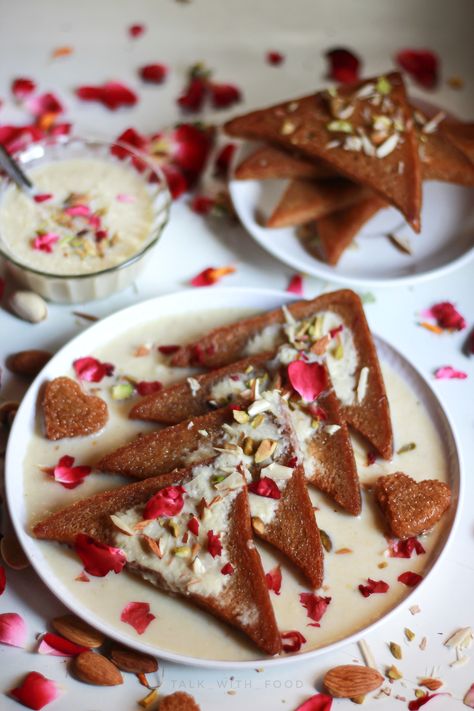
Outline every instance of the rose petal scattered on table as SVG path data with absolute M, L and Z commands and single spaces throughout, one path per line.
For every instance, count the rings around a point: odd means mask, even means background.
M 278 66 L 282 64 L 285 60 L 285 56 L 281 53 L 275 50 L 266 52 L 266 59 L 267 63 L 273 66 Z
M 424 88 L 429 89 L 435 88 L 438 82 L 439 61 L 437 55 L 430 50 L 424 49 L 406 49 L 399 51 L 394 58 L 401 68 L 409 74 L 414 81 Z
M 222 268 L 209 267 L 205 269 L 193 278 L 190 282 L 192 286 L 198 287 L 211 286 L 218 282 L 223 277 L 233 273 L 237 270 L 231 266 L 221 267 Z
M 440 302 L 422 312 L 422 317 L 432 318 L 436 320 L 437 324 L 441 329 L 454 330 L 458 331 L 463 330 L 466 326 L 466 321 L 453 304 L 447 301 L 445 302 Z
M 137 23 L 130 25 L 128 28 L 128 33 L 131 38 L 137 38 L 143 35 L 146 29 L 145 25 L 142 23 Z
M 129 602 L 123 609 L 120 617 L 121 621 L 130 625 L 135 629 L 138 634 L 143 634 L 149 625 L 156 617 L 150 611 L 150 604 L 143 602 Z
M 53 633 L 45 633 L 42 637 L 38 649 L 38 653 L 48 655 L 66 657 L 72 657 L 90 649 L 90 648 L 79 645 Z
M 329 696 L 324 694 L 318 693 L 308 699 L 299 706 L 295 711 L 330 711 L 332 707 L 332 703 L 333 699 Z
M 163 64 L 159 63 L 152 63 L 139 68 L 139 74 L 142 80 L 149 83 L 158 84 L 162 84 L 166 78 L 169 70 L 167 66 Z
M 216 157 L 214 165 L 215 169 L 216 176 L 221 177 L 227 177 L 229 172 L 230 166 L 232 160 L 237 146 L 233 143 L 227 143 L 220 149 Z
M 93 101 L 101 103 L 110 110 L 115 110 L 123 106 L 132 106 L 136 104 L 138 100 L 137 94 L 121 82 L 111 81 L 97 86 L 89 85 L 81 86 L 76 89 L 76 94 L 78 98 L 84 101 Z
M 59 697 L 60 692 L 56 682 L 48 679 L 38 672 L 29 672 L 26 676 L 20 686 L 10 691 L 10 695 L 28 708 L 38 711 Z
M 202 195 L 195 195 L 189 204 L 192 211 L 198 214 L 203 215 L 207 215 L 211 212 L 215 205 L 215 199 L 208 196 Z
M 455 369 L 451 366 L 444 366 L 435 370 L 434 377 L 439 380 L 446 379 L 465 379 L 468 377 L 467 373 Z
M 90 536 L 81 533 L 76 536 L 74 547 L 77 554 L 83 563 L 85 571 L 91 575 L 98 577 L 103 577 L 112 571 L 117 574 L 121 572 L 126 562 L 126 557 L 124 552 L 119 548 L 109 546 L 96 540 Z
M 22 616 L 17 613 L 0 613 L 0 643 L 11 646 L 23 648 L 25 645 L 27 633 L 26 624 Z
M 14 97 L 18 100 L 23 100 L 30 95 L 36 90 L 36 83 L 32 79 L 24 77 L 20 77 L 13 80 L 11 84 L 11 91 Z
M 329 79 L 345 84 L 350 84 L 356 82 L 359 78 L 359 72 L 361 63 L 357 55 L 347 48 L 340 47 L 328 50 L 325 55 L 329 65 L 327 75 Z
M 409 702 L 408 707 L 409 711 L 416 711 L 429 702 L 429 701 L 437 696 L 443 695 L 447 695 L 449 694 L 438 693 L 433 694 L 427 694 L 423 696 L 413 700 Z

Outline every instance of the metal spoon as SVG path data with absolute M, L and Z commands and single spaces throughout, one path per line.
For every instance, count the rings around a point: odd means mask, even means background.
M 17 186 L 31 197 L 33 197 L 34 192 L 34 185 L 28 177 L 23 171 L 19 164 L 7 151 L 0 143 L 0 166 Z

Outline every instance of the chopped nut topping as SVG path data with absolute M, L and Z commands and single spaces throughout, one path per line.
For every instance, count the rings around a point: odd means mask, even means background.
M 254 459 L 257 464 L 261 463 L 272 456 L 277 446 L 277 442 L 269 439 L 263 439 L 260 443 L 255 453 Z

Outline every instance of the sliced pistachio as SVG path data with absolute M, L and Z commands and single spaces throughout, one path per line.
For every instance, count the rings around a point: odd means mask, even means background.
M 328 534 L 322 529 L 319 530 L 320 534 L 321 542 L 324 548 L 328 553 L 331 552 L 332 548 L 332 542 Z
M 412 451 L 416 448 L 416 443 L 412 442 L 411 442 L 404 445 L 397 450 L 397 454 L 399 455 L 407 452 Z
M 415 639 L 415 634 L 411 629 L 407 628 L 405 628 L 404 631 L 406 637 L 408 641 L 413 641 L 414 637 Z
M 122 400 L 130 398 L 133 394 L 134 388 L 132 384 L 127 382 L 128 383 L 122 383 L 115 385 L 111 388 L 112 396 L 113 400 Z
M 180 527 L 178 523 L 172 519 L 171 518 L 168 522 L 168 527 L 175 538 L 178 538 L 180 534 Z
M 265 529 L 265 526 L 263 522 L 260 518 L 256 517 L 252 517 L 252 523 L 253 529 L 258 533 L 262 535 Z
M 253 454 L 254 450 L 254 440 L 250 437 L 246 437 L 243 442 L 242 447 L 243 451 L 247 456 L 251 456 Z
M 265 420 L 265 416 L 263 413 L 259 413 L 252 421 L 251 424 L 252 428 L 256 429 L 262 425 Z
M 353 133 L 353 125 L 349 121 L 343 120 L 333 120 L 326 125 L 326 129 L 330 132 L 338 132 L 350 134 Z
M 234 420 L 240 424 L 244 424 L 249 422 L 249 416 L 247 412 L 246 411 L 234 409 L 233 412 L 233 416 Z
M 375 88 L 378 93 L 385 96 L 391 93 L 392 86 L 389 80 L 384 76 L 380 76 L 377 81 Z
M 399 680 L 403 678 L 403 676 L 396 666 L 393 665 L 388 668 L 386 674 L 390 679 L 394 681 Z
M 191 547 L 188 545 L 181 545 L 183 546 L 179 546 L 174 549 L 174 554 L 178 557 L 182 558 L 186 558 L 191 556 Z
M 390 642 L 389 647 L 392 655 L 398 660 L 402 659 L 402 651 L 400 645 L 394 642 Z

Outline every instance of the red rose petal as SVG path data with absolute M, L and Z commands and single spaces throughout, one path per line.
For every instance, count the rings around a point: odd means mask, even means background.
M 240 101 L 241 99 L 241 92 L 236 86 L 229 84 L 225 84 L 209 83 L 208 87 L 210 92 L 213 107 L 218 109 L 223 108 L 227 108 Z
M 178 98 L 177 101 L 178 105 L 185 111 L 190 112 L 196 112 L 201 109 L 207 93 L 207 83 L 202 79 L 198 77 L 191 79 L 184 91 Z
M 180 348 L 180 346 L 176 345 L 165 345 L 163 346 L 158 346 L 158 351 L 164 355 L 171 355 L 177 352 Z
M 65 208 L 64 212 L 69 216 L 78 217 L 89 217 L 91 214 L 91 210 L 89 206 L 84 204 L 77 204 L 70 207 Z
M 396 579 L 402 583 L 409 587 L 414 587 L 418 585 L 422 580 L 423 576 L 417 573 L 409 571 L 407 571 L 401 575 Z
M 449 695 L 442 693 L 436 693 L 432 694 L 427 694 L 419 698 L 413 700 L 409 702 L 408 707 L 409 711 L 416 711 L 427 703 L 432 699 L 437 696 L 444 695 Z
M 46 194 L 37 194 L 33 196 L 34 201 L 38 203 L 41 203 L 50 200 L 53 196 L 53 195 L 49 193 L 44 193 Z
M 291 385 L 296 392 L 307 402 L 311 402 L 317 398 L 327 387 L 326 374 L 324 367 L 318 363 L 307 363 L 300 360 L 292 362 L 288 366 L 288 377 Z
M 64 110 L 63 106 L 57 97 L 50 92 L 38 95 L 32 95 L 27 98 L 24 105 L 27 110 L 36 117 L 42 117 L 50 114 L 54 116 L 61 114 Z
M 335 48 L 326 52 L 326 58 L 329 64 L 328 73 L 328 78 L 344 84 L 350 84 L 356 82 L 359 78 L 360 60 L 353 52 L 345 48 Z
M 137 95 L 130 88 L 119 82 L 107 82 L 100 86 L 81 86 L 76 89 L 76 94 L 82 101 L 96 101 L 101 103 L 111 110 L 115 110 L 122 106 L 132 106 L 136 104 L 138 100 Z
M 5 279 L 2 277 L 0 277 L 0 300 L 3 298 L 5 290 Z
M 75 577 L 75 580 L 79 582 L 83 582 L 87 583 L 91 581 L 90 580 L 88 576 L 86 575 L 84 571 L 82 571 L 79 575 Z
M 180 513 L 184 505 L 183 494 L 186 493 L 183 486 L 179 485 L 177 486 L 169 486 L 162 489 L 155 494 L 147 503 L 144 510 L 144 519 L 149 520 L 161 517 L 171 517 Z
M 32 242 L 33 249 L 47 253 L 52 253 L 54 244 L 59 241 L 61 235 L 51 232 L 39 235 L 33 239 L 33 244 Z
M 0 613 L 0 643 L 11 646 L 23 648 L 25 645 L 27 633 L 26 624 L 22 616 L 16 613 Z
M 268 51 L 266 54 L 266 59 L 267 63 L 273 66 L 277 66 L 281 65 L 284 61 L 285 60 L 285 56 L 279 52 L 277 51 Z
M 128 31 L 129 36 L 133 38 L 137 38 L 144 34 L 146 28 L 144 24 L 140 23 L 136 23 L 129 26 Z
M 77 554 L 83 563 L 85 571 L 91 575 L 98 577 L 103 577 L 112 571 L 118 574 L 123 568 L 126 562 L 126 557 L 124 553 L 121 549 L 104 544 L 85 534 L 81 533 L 76 536 L 74 547 Z
M 267 586 L 269 590 L 275 592 L 276 595 L 280 595 L 282 580 L 281 567 L 279 564 L 265 575 Z
M 199 287 L 210 286 L 216 283 L 224 276 L 235 272 L 235 268 L 230 266 L 218 268 L 210 267 L 205 269 L 193 278 L 190 282 L 192 286 Z
M 390 557 L 407 558 L 411 558 L 413 553 L 420 555 L 426 552 L 420 541 L 415 536 L 404 540 L 389 540 L 389 553 Z
M 47 633 L 42 636 L 38 649 L 38 653 L 49 655 L 67 657 L 72 657 L 90 649 L 90 648 L 76 644 L 58 635 L 51 633 Z
M 466 327 L 466 321 L 463 317 L 451 302 L 441 302 L 436 304 L 422 313 L 423 316 L 436 319 L 438 326 L 443 329 L 460 331 Z
M 212 210 L 215 205 L 215 199 L 207 196 L 201 195 L 197 195 L 193 197 L 190 203 L 191 209 L 196 213 L 202 215 L 207 215 Z
M 306 638 L 298 631 L 294 630 L 287 632 L 281 634 L 281 638 L 283 642 L 282 647 L 283 651 L 288 653 L 300 651 L 302 644 L 306 643 Z
M 220 540 L 219 535 L 213 534 L 215 533 L 211 530 L 207 532 L 208 544 L 208 551 L 213 558 L 221 555 L 222 551 L 222 544 Z
M 183 123 L 175 129 L 169 135 L 169 151 L 171 160 L 184 171 L 190 180 L 196 180 L 204 169 L 212 146 L 211 136 L 209 132 L 202 128 L 189 124 Z
M 281 499 L 281 493 L 276 483 L 273 479 L 263 476 L 258 481 L 254 481 L 248 484 L 248 490 L 252 493 L 264 497 L 274 499 Z
M 468 377 L 467 373 L 455 369 L 451 366 L 447 365 L 439 368 L 435 370 L 434 374 L 435 378 L 439 380 L 448 379 L 465 379 Z
M 117 142 L 129 145 L 140 150 L 145 150 L 148 144 L 148 139 L 133 128 L 128 128 L 117 138 Z M 122 159 L 128 155 L 128 151 L 121 146 L 114 145 L 111 150 L 112 154 Z
M 101 362 L 93 357 L 88 356 L 77 359 L 72 363 L 77 377 L 88 382 L 100 382 L 104 377 L 113 375 L 114 369 L 113 364 Z
M 188 530 L 192 533 L 197 536 L 199 532 L 199 530 L 200 524 L 198 519 L 194 516 L 192 516 L 188 522 L 187 525 Z
M 71 489 L 75 488 L 83 482 L 84 478 L 90 474 L 93 469 L 89 466 L 73 466 L 74 462 L 74 458 L 66 455 L 59 459 L 58 464 L 54 467 L 52 471 L 55 481 L 59 482 L 66 488 Z
M 161 84 L 165 80 L 168 73 L 168 68 L 166 65 L 158 63 L 153 63 L 144 66 L 140 68 L 139 73 L 140 76 L 145 82 L 157 84 Z
M 4 566 L 0 566 L 0 594 L 1 596 L 4 592 L 6 587 L 6 574 Z
M 473 355 L 474 353 L 474 329 L 470 334 L 467 340 L 466 346 L 467 354 L 469 355 Z M 0 299 L 1 297 L 1 292 L 0 294 Z
M 32 80 L 28 78 L 24 77 L 20 77 L 13 80 L 11 84 L 11 89 L 12 93 L 17 100 L 22 100 L 33 93 L 36 88 L 36 83 Z
M 369 450 L 367 453 L 367 466 L 370 466 L 374 464 L 377 459 L 377 452 L 373 451 L 374 450 Z
M 10 695 L 28 708 L 38 711 L 58 698 L 60 694 L 57 684 L 53 681 L 48 679 L 38 672 L 29 672 L 26 676 L 20 686 L 10 691 Z
M 300 601 L 302 605 L 307 611 L 307 616 L 315 622 L 312 626 L 320 626 L 319 623 L 331 601 L 332 597 L 325 597 L 319 596 L 314 593 L 300 593 Z
M 318 693 L 307 700 L 294 711 L 330 711 L 332 707 L 332 703 L 333 699 L 329 696 L 324 694 Z
M 303 296 L 303 277 L 299 274 L 294 274 L 291 278 L 286 291 L 290 293 L 293 293 L 299 296 Z
M 230 165 L 234 155 L 236 149 L 236 145 L 232 143 L 227 143 L 219 151 L 215 160 L 215 174 L 218 176 L 227 177 L 229 171 Z
M 168 188 L 173 199 L 176 199 L 188 190 L 189 185 L 185 176 L 181 170 L 175 166 L 171 165 L 162 165 L 161 168 L 167 181 Z
M 432 51 L 424 49 L 418 50 L 406 49 L 397 53 L 395 58 L 400 67 L 410 75 L 414 81 L 424 88 L 429 89 L 434 89 L 438 82 L 438 68 L 439 63 L 437 55 Z
M 143 602 L 130 602 L 123 608 L 120 619 L 124 622 L 131 625 L 135 629 L 138 634 L 143 634 L 151 622 L 156 618 L 150 611 L 150 604 Z
M 234 568 L 230 562 L 228 562 L 222 567 L 221 572 L 224 575 L 232 575 L 234 572 Z
M 362 595 L 366 598 L 375 593 L 386 593 L 390 587 L 389 584 L 382 580 L 378 581 L 373 580 L 368 577 L 368 585 L 359 585 L 358 588 Z
M 151 394 L 158 391 L 162 388 L 162 383 L 159 381 L 141 381 L 136 383 L 135 387 L 139 395 L 143 396 Z

